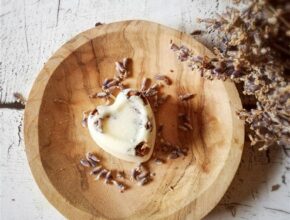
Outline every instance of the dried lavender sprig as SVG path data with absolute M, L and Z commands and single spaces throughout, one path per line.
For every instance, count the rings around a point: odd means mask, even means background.
M 193 98 L 194 98 L 195 94 L 190 93 L 186 93 L 188 94 L 179 95 L 179 99 L 182 101 L 187 101 Z
M 97 175 L 95 178 L 95 180 L 99 180 L 101 178 L 106 176 L 106 175 L 109 171 L 106 169 L 102 169 Z
M 172 83 L 172 81 L 168 76 L 160 74 L 156 74 L 155 77 L 156 80 L 160 80 L 165 82 L 167 85 L 171 85 Z
M 21 93 L 17 92 L 16 92 L 14 93 L 13 94 L 13 95 L 16 100 L 16 102 L 18 102 L 22 104 L 22 105 L 26 105 L 27 101 L 25 97 L 24 99 L 24 97 Z
M 90 175 L 96 175 L 104 168 L 102 166 L 98 166 L 96 167 L 95 167 L 91 170 Z
M 137 183 L 139 186 L 143 186 L 150 182 L 151 180 L 151 178 L 147 176 L 145 177 L 144 177 L 137 182 Z
M 126 189 L 127 188 L 124 184 L 119 182 L 115 180 L 112 180 L 113 185 L 115 185 L 122 194 Z
M 150 82 L 149 78 L 143 78 L 141 85 L 140 91 L 145 91 L 147 88 Z
M 96 93 L 88 96 L 91 98 L 108 98 L 109 94 L 108 92 L 98 92 Z
M 94 123 L 95 126 L 97 131 L 101 133 L 103 133 L 103 119 L 102 118 L 98 118 Z
M 215 48 L 214 50 L 216 57 L 212 58 L 195 54 L 186 47 L 173 44 L 170 46 L 176 53 L 181 62 L 187 61 L 189 65 L 192 69 L 199 70 L 201 75 L 209 79 L 219 79 L 224 80 L 228 78 L 232 79 L 234 82 L 243 84 L 243 94 L 256 97 L 256 107 L 249 110 L 243 110 L 238 113 L 240 117 L 246 120 L 253 132 L 250 139 L 254 145 L 258 145 L 260 149 L 266 149 L 273 145 L 285 146 L 290 145 L 289 119 L 290 117 L 290 103 L 288 102 L 290 95 L 289 83 L 290 59 L 290 46 L 285 42 L 289 42 L 290 23 L 288 19 L 290 12 L 290 1 L 250 1 L 249 7 L 240 13 L 237 9 L 230 8 L 216 19 L 200 19 L 200 21 L 208 23 L 208 27 L 225 34 L 221 36 L 221 44 L 220 49 Z
M 91 167 L 91 165 L 89 161 L 85 159 L 81 159 L 80 162 L 81 165 L 85 167 Z
M 95 155 L 90 152 L 87 152 L 86 155 L 86 159 L 89 161 L 94 161 L 95 163 L 99 163 L 100 161 L 100 159 L 95 156 Z

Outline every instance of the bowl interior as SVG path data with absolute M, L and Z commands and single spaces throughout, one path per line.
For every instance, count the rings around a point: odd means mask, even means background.
M 76 208 L 97 217 L 112 218 L 133 218 L 139 216 L 143 218 L 168 216 L 196 201 L 200 195 L 212 185 L 226 162 L 230 150 L 233 130 L 232 123 L 230 101 L 223 82 L 217 81 L 206 81 L 201 78 L 198 73 L 190 70 L 185 64 L 181 64 L 171 50 L 169 44 L 171 40 L 179 42 L 179 36 L 160 31 L 157 26 L 154 30 L 146 31 L 140 26 L 122 32 L 118 31 L 109 31 L 90 40 L 73 50 L 53 72 L 45 88 L 38 118 L 38 127 L 39 149 L 42 165 L 49 179 L 57 191 Z M 164 125 L 164 137 L 170 142 L 190 148 L 188 156 L 168 161 L 162 165 L 158 165 L 152 162 L 148 165 L 156 175 L 151 183 L 143 187 L 138 186 L 127 180 L 130 187 L 125 193 L 119 193 L 115 187 L 106 185 L 101 181 L 95 181 L 84 168 L 79 165 L 79 160 L 89 151 L 94 152 L 101 157 L 103 163 L 108 169 L 117 170 L 124 170 L 128 175 L 135 164 L 122 161 L 111 156 L 103 151 L 94 143 L 87 130 L 81 126 L 82 112 L 88 110 L 93 109 L 96 105 L 104 103 L 101 99 L 89 99 L 89 95 L 100 90 L 103 80 L 114 76 L 115 72 L 114 62 L 125 57 L 132 58 L 131 69 L 132 76 L 124 83 L 131 87 L 139 88 L 143 77 L 154 78 L 155 73 L 167 74 L 174 81 L 171 86 L 163 88 L 164 93 L 171 95 L 170 99 L 159 110 L 156 114 L 157 123 Z M 193 128 L 191 132 L 184 132 L 178 129 L 178 113 L 186 112 L 190 115 Z M 182 103 L 177 99 L 177 95 L 189 92 L 197 95 L 192 100 Z

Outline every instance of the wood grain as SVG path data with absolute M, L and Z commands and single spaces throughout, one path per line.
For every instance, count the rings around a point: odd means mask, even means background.
M 243 123 L 235 116 L 235 112 L 241 105 L 235 86 L 231 83 L 218 81 L 205 81 L 197 74 L 189 70 L 186 65 L 181 65 L 169 48 L 170 40 L 191 47 L 195 53 L 212 56 L 204 46 L 184 34 L 157 24 L 143 21 L 129 21 L 100 26 L 82 33 L 61 47 L 48 61 L 34 83 L 25 112 L 25 139 L 27 156 L 34 176 L 40 188 L 49 200 L 63 213 L 69 218 L 76 219 L 102 218 L 135 219 L 161 218 L 176 219 L 200 219 L 216 205 L 225 192 L 233 177 L 240 161 L 243 145 L 244 130 Z M 164 136 L 172 142 L 190 147 L 190 153 L 186 158 L 172 161 L 160 167 L 151 165 L 156 175 L 153 182 L 145 187 L 132 186 L 124 195 L 101 183 L 93 181 L 80 167 L 78 163 L 86 151 L 93 151 L 100 155 L 108 168 L 130 170 L 133 165 L 111 157 L 95 146 L 89 135 L 88 131 L 82 128 L 80 123 L 82 111 L 92 108 L 99 103 L 88 98 L 89 94 L 99 90 L 102 80 L 114 74 L 114 62 L 124 57 L 131 57 L 133 61 L 133 75 L 129 85 L 137 88 L 143 75 L 151 78 L 157 73 L 167 74 L 175 82 L 168 90 L 172 97 L 156 116 L 158 121 L 166 125 Z M 192 133 L 185 134 L 177 130 L 177 112 L 188 112 L 191 116 L 194 127 Z M 197 96 L 191 101 L 180 106 L 176 96 L 187 92 L 193 92 Z

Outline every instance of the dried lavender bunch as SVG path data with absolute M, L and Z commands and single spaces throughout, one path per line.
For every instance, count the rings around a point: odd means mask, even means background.
M 241 11 L 234 8 L 228 8 L 224 14 L 218 15 L 216 19 L 199 19 L 200 22 L 205 22 L 208 28 L 224 34 L 219 34 L 220 48 L 214 48 L 215 57 L 200 56 L 195 54 L 190 50 L 184 46 L 171 45 L 171 49 L 176 52 L 180 61 L 187 61 L 190 68 L 198 70 L 202 76 L 210 80 L 217 79 L 225 80 L 230 79 L 238 84 L 242 84 L 243 94 L 247 96 L 255 96 L 255 101 L 254 106 L 249 109 L 244 109 L 238 112 L 238 115 L 247 122 L 253 132 L 249 135 L 252 145 L 258 145 L 260 150 L 264 150 L 273 145 L 279 145 L 283 147 L 290 145 L 290 86 L 289 82 L 290 64 L 290 2 L 287 0 L 253 0 L 247 2 L 248 6 L 245 10 Z

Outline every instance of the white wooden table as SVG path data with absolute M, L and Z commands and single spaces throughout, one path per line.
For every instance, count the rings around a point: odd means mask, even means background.
M 41 193 L 33 179 L 26 158 L 22 131 L 23 125 L 22 121 L 23 109 L 17 109 L 9 103 L 14 101 L 12 92 L 20 92 L 27 97 L 33 82 L 44 62 L 65 42 L 78 33 L 94 26 L 96 22 L 108 23 L 113 21 L 131 19 L 144 19 L 157 22 L 189 33 L 194 28 L 198 27 L 194 20 L 198 17 L 213 17 L 215 12 L 221 12 L 229 5 L 229 1 L 224 0 L 146 0 L 140 1 L 126 0 L 1 0 L 0 13 L 1 25 L 0 34 L 1 38 L 0 83 L 0 178 L 0 219 L 4 220 L 9 219 L 65 219 L 62 215 L 49 203 Z M 285 220 L 290 218 L 290 152 L 284 152 L 279 149 L 272 149 L 268 154 L 259 152 L 249 147 L 245 150 L 240 168 L 230 188 L 216 208 L 205 218 L 209 220 L 218 219 L 249 219 L 253 220 L 266 219 Z M 203 37 L 203 41 L 208 45 L 212 44 L 211 39 L 215 36 Z

